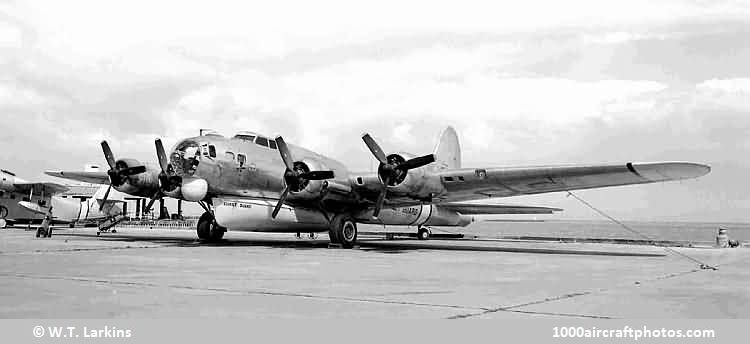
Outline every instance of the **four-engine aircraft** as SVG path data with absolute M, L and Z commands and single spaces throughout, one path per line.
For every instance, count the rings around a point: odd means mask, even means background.
M 428 238 L 430 226 L 466 226 L 472 221 L 471 214 L 548 213 L 559 210 L 553 208 L 472 204 L 463 202 L 484 199 L 696 178 L 710 172 L 710 166 L 694 163 L 676 162 L 483 168 L 465 168 L 461 166 L 461 154 L 458 136 L 453 128 L 448 127 L 442 133 L 434 153 L 418 157 L 405 153 L 387 154 L 368 133 L 361 138 L 379 164 L 377 172 L 351 173 L 342 163 L 303 148 L 287 144 L 281 136 L 271 139 L 266 136 L 245 132 L 230 138 L 214 134 L 188 138 L 180 141 L 168 155 L 159 139 L 155 143 L 159 166 L 149 166 L 132 159 L 116 159 L 106 142 L 102 142 L 105 157 L 110 167 L 109 172 L 46 172 L 49 175 L 92 183 L 108 184 L 117 190 L 136 196 L 152 197 L 152 201 L 166 196 L 199 203 L 205 210 L 197 225 L 198 238 L 209 240 L 221 239 L 226 230 L 272 232 L 328 232 L 331 242 L 350 248 L 357 242 L 357 223 L 417 226 L 420 239 Z

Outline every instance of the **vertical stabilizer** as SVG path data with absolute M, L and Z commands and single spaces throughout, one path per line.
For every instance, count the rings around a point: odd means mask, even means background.
M 444 129 L 439 138 L 439 140 L 434 152 L 436 160 L 434 164 L 436 170 L 456 169 L 461 167 L 461 151 L 458 136 L 454 128 L 450 126 Z

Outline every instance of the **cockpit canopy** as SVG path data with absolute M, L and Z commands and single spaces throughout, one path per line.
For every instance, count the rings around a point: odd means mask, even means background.
M 272 139 L 256 133 L 248 131 L 243 131 L 245 132 L 241 132 L 234 136 L 234 139 L 238 139 L 250 142 L 253 142 L 260 146 L 261 146 L 276 150 L 277 148 L 276 142 Z

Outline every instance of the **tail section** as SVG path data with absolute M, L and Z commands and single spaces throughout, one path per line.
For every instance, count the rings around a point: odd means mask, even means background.
M 436 170 L 438 171 L 450 169 L 456 169 L 461 167 L 461 153 L 458 135 L 453 127 L 449 126 L 443 130 L 439 138 L 439 140 L 434 153 L 436 160 L 434 164 Z

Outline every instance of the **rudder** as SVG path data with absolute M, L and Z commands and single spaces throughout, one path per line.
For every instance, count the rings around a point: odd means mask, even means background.
M 461 151 L 458 136 L 454 128 L 449 126 L 444 129 L 439 138 L 439 140 L 434 152 L 436 160 L 434 164 L 436 170 L 457 169 L 461 167 Z

